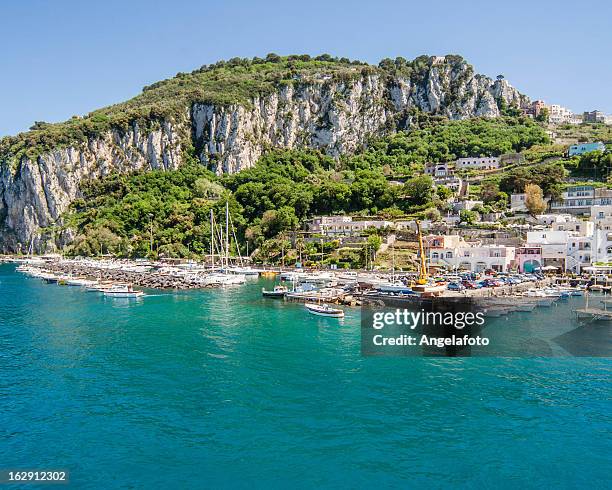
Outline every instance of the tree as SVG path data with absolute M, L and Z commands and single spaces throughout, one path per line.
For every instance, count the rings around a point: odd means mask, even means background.
M 435 222 L 440 221 L 441 217 L 441 213 L 440 212 L 437 208 L 433 207 L 432 208 L 428 208 L 424 213 L 424 217 L 429 220 L 433 222 Z
M 535 217 L 537 215 L 543 213 L 546 208 L 546 204 L 543 197 L 543 191 L 538 185 L 534 184 L 528 184 L 525 188 L 525 205 L 530 214 Z
M 543 107 L 539 112 L 538 117 L 537 115 L 536 119 L 538 122 L 547 123 L 549 120 L 549 109 L 545 107 Z
M 430 176 L 422 175 L 408 180 L 404 185 L 404 192 L 410 204 L 416 206 L 424 205 L 431 202 L 433 191 L 432 186 L 433 182 Z
M 477 212 L 470 210 L 461 210 L 460 213 L 460 218 L 461 222 L 464 222 L 468 224 L 472 224 L 480 219 L 480 217 Z

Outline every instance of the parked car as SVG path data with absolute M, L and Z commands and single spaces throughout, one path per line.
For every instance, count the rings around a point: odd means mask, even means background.
M 452 282 L 447 285 L 447 289 L 451 291 L 461 291 L 465 289 L 465 287 L 461 284 L 456 282 Z

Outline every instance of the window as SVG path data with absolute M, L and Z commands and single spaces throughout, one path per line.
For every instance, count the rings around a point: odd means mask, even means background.
M 451 258 L 453 257 L 453 253 L 451 252 L 447 252 L 446 255 L 447 258 Z

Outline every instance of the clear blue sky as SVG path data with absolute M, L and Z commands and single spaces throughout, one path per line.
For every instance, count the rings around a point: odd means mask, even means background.
M 481 73 L 491 76 L 503 73 L 508 81 L 531 97 L 562 104 L 575 111 L 599 109 L 612 114 L 612 90 L 608 87 L 612 78 L 612 8 L 610 0 L 584 1 L 515 0 L 507 2 L 443 0 L 417 1 L 310 0 L 306 2 L 226 0 L 205 1 L 105 0 L 96 2 L 72 1 L 7 0 L 0 2 L 2 48 L 0 53 L 0 136 L 26 130 L 34 120 L 57 121 L 135 96 L 145 85 L 223 58 L 262 56 L 271 51 L 281 54 L 306 53 L 316 55 L 324 52 L 375 63 L 386 56 L 412 58 L 422 54 L 461 54 Z

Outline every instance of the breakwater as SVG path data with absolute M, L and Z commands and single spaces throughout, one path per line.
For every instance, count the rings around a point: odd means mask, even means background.
M 55 273 L 61 273 L 74 276 L 82 276 L 103 281 L 108 281 L 126 283 L 131 283 L 139 287 L 155 289 L 190 289 L 210 287 L 202 284 L 198 277 L 194 275 L 188 275 L 176 276 L 157 272 L 153 270 L 145 272 L 133 271 L 118 269 L 110 269 L 95 267 L 91 265 L 74 262 L 65 262 L 47 263 L 44 268 Z

